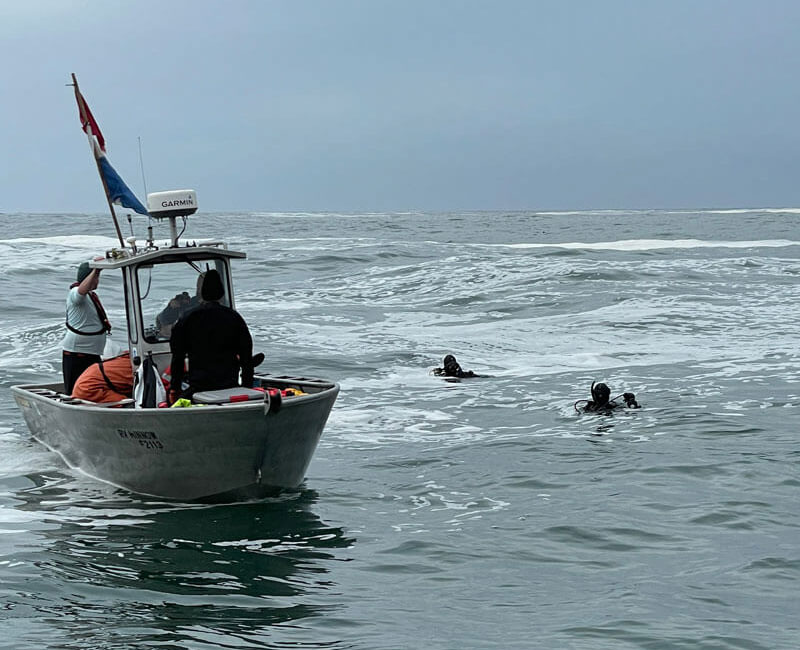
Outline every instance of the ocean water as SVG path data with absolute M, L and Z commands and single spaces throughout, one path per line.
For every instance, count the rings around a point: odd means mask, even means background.
M 340 382 L 342 390 L 301 490 L 263 501 L 208 505 L 163 502 L 122 492 L 76 473 L 30 437 L 9 391 L 11 385 L 59 377 L 65 291 L 77 263 L 116 244 L 108 216 L 0 214 L 0 638 L 0 648 L 193 648 L 446 649 L 469 648 L 765 650 L 800 647 L 799 377 L 800 299 L 800 209 L 743 210 L 349 214 L 206 214 L 190 218 L 186 238 L 222 238 L 250 255 L 234 267 L 238 303 L 270 371 L 324 376 Z M 608 382 L 614 394 L 632 390 L 643 408 L 607 416 L 578 414 L 573 407 L 595 380 Z M 484 378 L 448 383 L 429 374 L 448 352 Z M 107 272 L 99 287 L 113 322 L 122 322 L 119 278 Z M 143 237 L 146 220 L 136 219 L 137 234 Z

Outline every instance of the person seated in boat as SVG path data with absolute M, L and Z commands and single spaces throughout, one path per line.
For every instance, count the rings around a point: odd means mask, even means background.
M 640 408 L 633 392 L 625 392 L 610 400 L 610 389 L 607 384 L 600 382 L 593 382 L 591 388 L 591 400 L 579 400 L 575 402 L 574 407 L 578 412 L 586 412 L 609 413 L 614 409 L 623 406 L 615 400 L 623 399 L 625 407 L 635 409 Z
M 184 315 L 188 313 L 197 307 L 202 303 L 201 290 L 202 283 L 205 273 L 200 273 L 198 276 L 195 295 L 191 296 L 185 291 L 176 295 L 169 301 L 167 305 L 156 317 L 156 326 L 160 335 L 165 338 L 169 338 L 174 324 Z
M 91 269 L 88 262 L 82 262 L 77 269 L 76 280 L 70 287 L 66 301 L 66 314 L 65 325 L 67 330 L 62 343 L 62 370 L 65 394 L 70 394 L 76 381 L 84 370 L 101 359 L 107 336 L 112 329 L 100 299 L 95 292 L 99 284 L 100 269 Z
M 189 397 L 199 391 L 224 389 L 238 386 L 240 370 L 243 387 L 252 387 L 254 374 L 252 340 L 247 324 L 235 310 L 220 303 L 224 295 L 222 280 L 218 272 L 213 269 L 206 272 L 202 282 L 201 293 L 202 302 L 197 308 L 186 314 L 174 324 L 170 340 L 171 360 L 171 373 L 169 397 L 171 402 L 180 397 Z M 184 376 L 188 384 L 188 389 L 182 390 Z M 188 374 L 185 370 L 184 362 L 188 357 Z
M 102 360 L 88 367 L 77 379 L 70 396 L 97 403 L 110 403 L 117 402 L 132 397 L 134 375 L 131 363 L 129 352 L 127 351 L 120 355 L 106 360 Z
M 455 378 L 464 378 L 481 377 L 470 370 L 463 370 L 453 354 L 447 354 L 443 360 L 443 367 L 433 369 L 432 373 L 436 376 Z

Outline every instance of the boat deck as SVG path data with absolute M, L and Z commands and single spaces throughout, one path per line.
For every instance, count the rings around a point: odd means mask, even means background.
M 106 403 L 94 402 L 71 396 L 62 392 L 63 384 L 53 384 L 29 385 L 16 387 L 34 394 L 66 405 L 111 408 L 135 408 L 135 399 L 129 398 L 115 402 Z M 282 375 L 256 375 L 255 379 L 259 381 L 262 388 L 294 389 L 301 392 L 296 397 L 320 392 L 331 388 L 335 385 L 328 380 Z M 249 402 L 232 402 L 221 404 L 227 406 L 231 406 L 247 404 Z

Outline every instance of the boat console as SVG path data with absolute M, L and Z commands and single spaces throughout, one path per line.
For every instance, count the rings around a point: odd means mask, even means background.
M 147 195 L 148 210 L 153 218 L 169 220 L 171 234 L 169 244 L 164 246 L 156 244 L 149 228 L 147 241 L 137 247 L 135 239 L 128 248 L 108 250 L 104 259 L 93 261 L 89 265 L 102 269 L 121 269 L 124 289 L 128 342 L 133 366 L 150 354 L 160 372 L 164 372 L 170 362 L 169 342 L 172 328 L 179 318 L 201 303 L 200 286 L 205 272 L 214 268 L 220 275 L 224 289 L 223 304 L 235 309 L 230 259 L 246 259 L 246 253 L 229 250 L 223 242 L 181 242 L 176 222 L 195 213 L 199 207 L 195 190 L 184 189 L 151 193 Z

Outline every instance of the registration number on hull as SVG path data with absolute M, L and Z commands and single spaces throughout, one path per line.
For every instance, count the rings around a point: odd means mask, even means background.
M 116 429 L 120 438 L 132 441 L 147 449 L 160 450 L 164 449 L 163 443 L 159 440 L 157 435 L 154 431 L 142 430 Z

